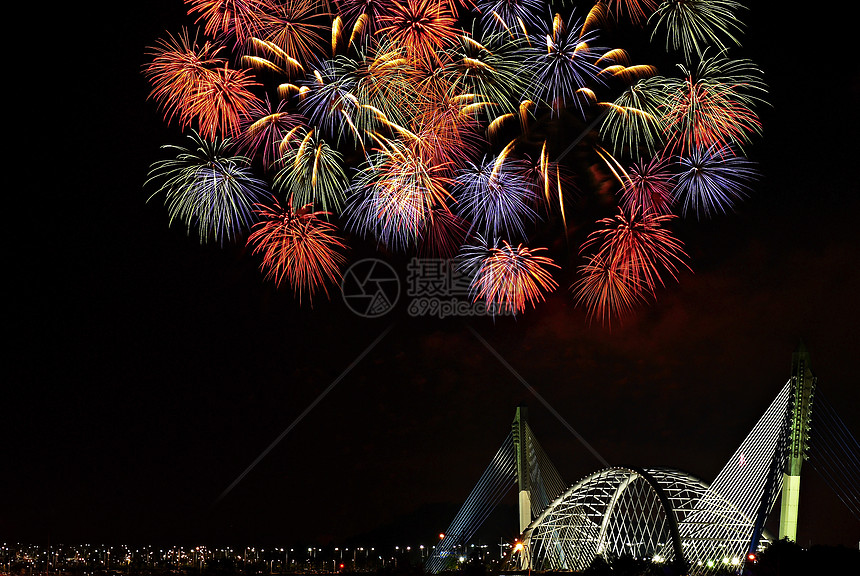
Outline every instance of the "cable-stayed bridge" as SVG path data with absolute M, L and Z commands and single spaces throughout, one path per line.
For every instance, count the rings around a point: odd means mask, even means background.
M 676 469 L 608 467 L 571 484 L 565 483 L 529 427 L 526 408 L 518 408 L 510 431 L 425 565 L 429 574 L 441 572 L 458 561 L 456 551 L 468 543 L 496 506 L 516 488 L 521 534 L 509 560 L 512 568 L 538 570 L 584 570 L 599 556 L 609 560 L 626 555 L 662 563 L 679 573 L 702 574 L 734 567 L 740 572 L 747 558 L 778 538 L 796 540 L 801 468 L 805 460 L 820 475 L 860 523 L 860 445 L 818 388 L 803 344 L 793 353 L 791 376 L 713 481 L 709 483 Z M 764 527 L 778 500 L 780 504 L 779 536 L 770 534 Z

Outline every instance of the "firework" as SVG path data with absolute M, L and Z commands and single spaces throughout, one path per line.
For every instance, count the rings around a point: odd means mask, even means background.
M 651 14 L 656 10 L 658 4 L 657 0 L 608 0 L 606 3 L 609 10 L 613 11 L 618 19 L 623 17 L 635 24 L 640 24 L 646 21 Z
M 669 84 L 666 79 L 660 76 L 653 76 L 648 78 L 639 79 L 636 83 L 627 89 L 612 103 L 606 105 L 607 113 L 600 129 L 601 135 L 612 144 L 614 153 L 626 152 L 635 159 L 642 153 L 651 154 L 662 144 L 663 112 L 669 91 Z
M 679 266 L 684 265 L 683 260 L 686 256 L 682 245 L 665 226 L 676 216 L 667 214 L 657 214 L 649 211 L 643 212 L 634 211 L 626 213 L 620 207 L 616 216 L 599 220 L 598 224 L 603 227 L 591 233 L 581 248 L 581 252 L 597 247 L 594 259 L 612 268 L 616 276 L 626 280 L 626 284 L 649 292 L 653 295 L 658 284 L 665 285 L 662 270 L 676 280 Z
M 188 105 L 204 85 L 211 82 L 214 75 L 213 69 L 220 68 L 226 64 L 226 60 L 218 56 L 223 48 L 208 41 L 199 44 L 196 37 L 192 38 L 186 28 L 177 36 L 170 35 L 159 41 L 157 46 L 150 49 L 151 62 L 144 67 L 144 74 L 149 80 L 153 87 L 149 97 L 155 100 L 164 113 L 165 122 L 171 123 L 176 118 L 182 127 L 187 127 L 191 121 L 191 115 L 188 111 Z
M 292 197 L 294 208 L 309 205 L 318 206 L 325 212 L 341 209 L 345 197 L 344 192 L 347 185 L 347 179 L 343 166 L 343 157 L 340 152 L 330 146 L 311 129 L 300 138 L 297 133 L 292 139 L 294 145 L 287 148 L 281 157 L 282 167 L 275 176 L 274 187 Z
M 342 19 L 347 28 L 357 30 L 357 34 L 364 35 L 372 34 L 376 32 L 383 15 L 390 10 L 391 6 L 390 0 L 335 0 L 338 10 L 337 12 Z
M 709 217 L 716 212 L 725 213 L 731 209 L 735 203 L 745 197 L 752 181 L 758 178 L 758 172 L 755 163 L 742 156 L 736 154 L 730 147 L 714 145 L 706 149 L 697 148 L 679 159 L 679 170 L 675 194 L 676 200 L 682 201 L 683 214 L 693 210 L 698 217 L 704 216 Z
M 479 95 L 495 110 L 507 113 L 516 112 L 523 95 L 529 93 L 532 75 L 524 72 L 527 65 L 523 58 L 523 49 L 524 39 L 520 36 L 512 37 L 503 33 L 487 33 L 480 29 L 473 29 L 470 34 L 461 36 L 456 44 L 448 51 L 448 61 L 444 69 L 445 76 L 464 93 Z
M 541 0 L 477 0 L 476 5 L 477 10 L 481 15 L 481 24 L 485 30 L 496 33 L 503 32 L 509 35 L 528 35 L 527 29 L 539 27 L 541 20 L 541 14 L 545 11 L 546 4 Z
M 409 123 L 410 132 L 414 135 L 414 144 L 420 148 L 422 155 L 438 166 L 448 168 L 449 174 L 457 168 L 463 166 L 484 148 L 485 142 L 479 131 L 476 115 L 488 104 L 480 95 L 458 92 L 457 87 L 439 75 L 433 75 L 421 81 L 416 99 L 416 112 Z
M 434 164 L 414 149 L 399 141 L 380 139 L 378 148 L 370 154 L 367 161 L 357 172 L 350 185 L 348 202 L 344 212 L 347 217 L 347 225 L 350 230 L 363 236 L 370 236 L 386 247 L 397 250 L 405 250 L 416 245 L 432 221 L 434 208 L 446 208 L 451 197 L 448 191 L 451 182 L 444 174 L 444 169 Z
M 249 161 L 246 157 L 230 155 L 230 141 L 217 139 L 209 141 L 194 132 L 188 136 L 192 146 L 188 148 L 170 145 L 163 147 L 175 151 L 175 158 L 154 163 L 150 169 L 147 183 L 158 183 L 158 189 L 150 197 L 160 194 L 164 194 L 171 224 L 175 219 L 184 222 L 189 233 L 193 227 L 197 228 L 201 243 L 233 241 L 249 229 L 254 222 L 253 207 L 265 194 L 266 184 L 252 175 Z
M 205 21 L 205 32 L 209 35 L 215 37 L 232 37 L 238 47 L 242 47 L 250 37 L 256 36 L 262 24 L 262 15 L 272 8 L 269 0 L 184 0 L 189 7 L 188 14 L 198 13 L 197 23 Z
M 635 283 L 635 279 L 602 258 L 590 256 L 586 264 L 579 267 L 580 278 L 572 287 L 576 303 L 585 307 L 590 321 L 597 319 L 602 325 L 611 326 L 613 319 L 619 319 L 628 316 L 641 304 L 645 302 L 644 292 L 641 287 Z
M 361 139 L 353 120 L 359 112 L 360 105 L 352 91 L 355 81 L 342 75 L 336 65 L 335 60 L 326 60 L 304 80 L 298 109 L 308 120 L 310 124 L 315 126 L 326 135 L 334 138 L 339 142 L 347 135 L 351 135 L 353 139 Z
M 321 23 L 319 18 L 324 12 L 324 7 L 320 0 L 291 0 L 287 2 L 275 2 L 261 14 L 257 35 L 261 40 L 273 44 L 286 56 L 294 59 L 305 66 L 317 59 L 318 55 L 325 53 L 327 46 L 326 34 L 330 33 L 329 28 Z
M 461 215 L 472 223 L 473 227 L 482 235 L 494 237 L 504 233 L 507 237 L 526 238 L 525 222 L 534 222 L 538 215 L 532 208 L 535 198 L 535 186 L 524 177 L 522 171 L 512 167 L 515 162 L 502 155 L 495 158 L 485 158 L 481 164 L 472 164 L 457 173 L 454 192 Z
M 648 160 L 641 160 L 627 170 L 627 176 L 624 180 L 621 204 L 627 212 L 670 214 L 674 198 L 673 193 L 675 182 L 675 175 L 668 157 L 661 155 L 657 155 Z
M 336 227 L 322 218 L 328 214 L 314 211 L 310 204 L 294 210 L 292 200 L 282 207 L 276 198 L 271 198 L 271 205 L 259 204 L 255 211 L 259 220 L 246 243 L 254 248 L 252 253 L 262 255 L 261 267 L 266 277 L 280 286 L 286 281 L 300 300 L 306 293 L 311 303 L 315 295 L 321 288 L 328 297 L 327 283 L 338 283 L 341 276 L 340 267 L 346 260 L 342 252 L 347 248 L 336 232 Z
M 596 63 L 601 56 L 604 49 L 594 46 L 598 36 L 597 30 L 584 30 L 583 22 L 574 20 L 573 14 L 568 22 L 564 21 L 560 15 L 556 14 L 551 23 L 542 29 L 539 37 L 545 37 L 545 41 L 541 44 L 536 37 L 526 49 L 529 69 L 523 73 L 534 72 L 536 83 L 536 97 L 532 100 L 540 100 L 549 104 L 556 114 L 563 108 L 574 106 L 584 114 L 584 103 L 591 99 L 591 87 L 604 84 L 600 77 L 600 68 Z
M 252 89 L 260 85 L 249 71 L 226 67 L 216 69 L 199 84 L 196 91 L 185 106 L 188 117 L 196 119 L 199 125 L 199 132 L 208 139 L 213 139 L 219 136 L 226 137 L 241 137 L 241 128 L 244 119 L 251 115 L 255 109 L 259 109 L 261 102 Z
M 446 207 L 439 207 L 432 208 L 428 225 L 422 230 L 419 247 L 419 253 L 429 257 L 450 259 L 455 257 L 463 244 L 468 234 L 469 222 L 452 212 Z
M 528 248 L 521 244 L 514 247 L 506 241 L 487 246 L 482 237 L 478 236 L 479 245 L 465 245 L 461 255 L 460 267 L 472 276 L 470 289 L 475 300 L 484 300 L 488 309 L 500 314 L 520 314 L 524 312 L 527 304 L 534 306 L 545 299 L 544 294 L 556 289 L 557 285 L 549 269 L 558 267 L 551 258 L 539 254 L 544 248 Z
M 248 116 L 243 119 L 244 125 L 238 146 L 240 151 L 244 154 L 253 157 L 260 156 L 264 169 L 268 170 L 274 166 L 281 156 L 283 143 L 302 123 L 303 119 L 287 110 L 287 102 L 281 99 L 276 105 L 272 105 L 267 96 L 265 102 L 261 102 L 253 106 Z
M 693 72 L 689 71 L 683 66 L 679 66 L 684 74 L 683 79 L 674 79 L 668 83 L 667 110 L 662 118 L 668 146 L 682 154 L 690 148 L 706 148 L 716 145 L 723 146 L 733 144 L 739 146 L 750 141 L 750 136 L 761 132 L 761 123 L 753 109 L 756 104 L 763 102 L 761 95 L 765 90 L 760 70 L 749 60 L 731 60 L 722 55 L 702 60 Z
M 734 0 L 663 0 L 651 18 L 654 22 L 652 38 L 665 28 L 666 40 L 666 49 L 681 50 L 685 59 L 689 61 L 692 54 L 702 55 L 707 46 L 716 46 L 724 50 L 727 42 L 736 45 L 740 44 L 736 35 L 742 31 L 741 26 L 736 14 L 744 6 Z
M 380 27 L 379 32 L 387 35 L 392 41 L 401 46 L 415 63 L 431 68 L 441 63 L 440 52 L 448 47 L 460 36 L 461 32 L 456 26 L 456 19 L 449 5 L 441 0 L 405 0 L 401 3 L 395 0 L 391 0 L 391 6 L 379 18 Z
M 404 55 L 404 51 L 385 38 L 383 38 L 372 47 L 362 45 L 356 51 L 355 56 L 339 56 L 331 61 L 329 70 L 332 78 L 340 78 L 339 82 L 355 99 L 357 106 L 352 109 L 352 121 L 356 128 L 355 133 L 360 135 L 379 130 L 391 131 L 407 125 L 416 112 L 418 96 L 411 63 Z

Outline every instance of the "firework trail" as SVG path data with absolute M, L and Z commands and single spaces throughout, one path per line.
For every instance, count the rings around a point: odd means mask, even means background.
M 754 62 L 739 56 L 743 6 L 734 0 L 474 0 L 184 0 L 190 22 L 150 46 L 142 71 L 152 88 L 148 96 L 165 120 L 188 136 L 188 146 L 165 146 L 175 157 L 154 162 L 144 185 L 163 198 L 169 219 L 197 232 L 201 243 L 246 241 L 267 279 L 310 302 L 339 278 L 347 245 L 361 242 L 387 251 L 457 259 L 472 267 L 474 296 L 502 313 L 521 314 L 558 287 L 550 269 L 573 272 L 573 303 L 584 308 L 589 318 L 608 325 L 655 298 L 660 288 L 689 271 L 682 242 L 669 230 L 676 217 L 712 217 L 732 211 L 750 192 L 758 171 L 743 151 L 760 137 L 764 129 L 755 109 L 765 103 L 766 85 Z M 651 45 L 663 58 L 678 59 L 674 68 L 659 70 L 623 45 L 628 33 L 633 46 Z

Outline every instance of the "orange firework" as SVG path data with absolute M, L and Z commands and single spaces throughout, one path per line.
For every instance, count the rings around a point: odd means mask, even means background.
M 249 246 L 254 245 L 253 254 L 262 254 L 263 260 L 261 267 L 266 272 L 266 278 L 273 280 L 279 286 L 286 281 L 300 300 L 305 292 L 311 302 L 315 293 L 322 288 L 328 298 L 327 282 L 338 282 L 341 277 L 340 266 L 346 261 L 341 251 L 347 247 L 336 234 L 336 226 L 322 219 L 328 213 L 314 212 L 311 204 L 294 211 L 290 200 L 283 208 L 274 197 L 272 206 L 259 205 L 256 212 L 260 220 L 247 240 Z
M 580 267 L 581 278 L 572 287 L 575 299 L 577 303 L 585 306 L 589 319 L 599 319 L 605 326 L 610 326 L 613 318 L 622 318 L 630 313 L 640 304 L 644 302 L 643 291 L 633 278 L 624 274 L 617 266 L 601 257 L 591 256 L 586 264 Z
M 225 137 L 241 136 L 242 128 L 241 124 L 244 118 L 252 116 L 254 111 L 260 109 L 261 101 L 250 89 L 260 85 L 247 70 L 228 68 L 225 64 L 224 68 L 217 68 L 198 85 L 196 92 L 189 97 L 190 101 L 186 104 L 187 122 L 193 117 L 197 119 L 201 135 L 210 139 L 220 134 Z
M 282 50 L 287 56 L 295 59 L 305 65 L 312 61 L 316 56 L 325 52 L 328 42 L 326 35 L 331 33 L 330 28 L 320 23 L 318 18 L 322 9 L 321 3 L 317 0 L 293 0 L 286 3 L 277 3 L 262 15 L 259 31 L 259 37 L 266 42 L 270 42 Z
M 658 4 L 656 0 L 608 0 L 606 3 L 609 9 L 615 12 L 616 18 L 626 16 L 632 23 L 637 24 L 644 23 L 653 14 L 656 9 Z
M 189 7 L 188 14 L 199 13 L 196 22 L 205 21 L 205 32 L 212 37 L 226 36 L 232 36 L 235 40 L 237 46 L 243 46 L 248 39 L 257 35 L 261 25 L 263 14 L 272 10 L 270 2 L 263 0 L 184 0 Z
M 409 56 L 418 64 L 422 64 L 432 68 L 441 62 L 439 52 L 450 46 L 462 33 L 457 27 L 457 21 L 449 5 L 441 0 L 406 0 L 402 3 L 395 0 L 391 2 L 391 7 L 380 19 L 380 33 L 385 33 L 398 44 L 403 46 Z
M 581 269 L 583 277 L 574 287 L 578 302 L 584 303 L 591 317 L 598 317 L 608 324 L 612 315 L 624 316 L 649 294 L 654 295 L 657 284 L 666 285 L 660 271 L 666 271 L 675 280 L 680 266 L 686 267 L 682 259 L 686 257 L 681 243 L 664 226 L 676 216 L 651 212 L 641 213 L 635 210 L 627 214 L 620 208 L 617 216 L 603 219 L 598 222 L 603 228 L 592 233 L 582 246 L 581 252 L 597 245 L 597 251 Z
M 521 244 L 515 247 L 504 240 L 501 246 L 471 248 L 471 255 L 467 254 L 463 264 L 475 272 L 471 285 L 475 300 L 482 299 L 486 302 L 488 308 L 499 314 L 516 314 L 524 312 L 527 303 L 534 307 L 540 301 L 544 301 L 544 293 L 553 291 L 558 286 L 547 268 L 559 266 L 548 257 L 536 254 L 545 248 L 528 248 Z
M 358 233 L 374 235 L 383 245 L 402 249 L 416 244 L 432 223 L 435 208 L 446 210 L 451 197 L 448 191 L 452 182 L 445 174 L 444 168 L 433 163 L 421 154 L 417 147 L 407 145 L 400 141 L 377 138 L 379 149 L 369 156 L 365 166 L 357 173 L 353 183 L 354 193 L 348 206 L 349 226 Z
M 680 67 L 686 76 L 682 79 L 673 80 L 668 83 L 669 89 L 665 114 L 662 120 L 669 147 L 681 155 L 693 150 L 734 144 L 740 146 L 750 141 L 750 136 L 761 132 L 762 124 L 753 108 L 760 100 L 765 90 L 760 71 L 748 60 L 731 60 L 721 55 L 703 60 L 693 72 Z
M 169 123 L 176 117 L 184 129 L 190 121 L 190 116 L 187 112 L 187 106 L 202 85 L 211 81 L 215 74 L 214 69 L 225 65 L 226 60 L 218 57 L 218 53 L 224 48 L 207 41 L 199 45 L 196 38 L 191 38 L 187 29 L 183 29 L 178 38 L 170 35 L 165 39 L 160 39 L 157 46 L 150 49 L 152 61 L 144 67 L 143 72 L 153 86 L 149 97 L 155 100 L 164 113 L 165 120 Z
M 681 244 L 665 226 L 677 216 L 670 214 L 660 214 L 650 211 L 642 213 L 635 210 L 627 214 L 620 207 L 615 217 L 605 218 L 598 221 L 604 228 L 593 232 L 582 246 L 581 251 L 585 251 L 594 246 L 599 246 L 596 256 L 617 269 L 622 275 L 631 277 L 635 285 L 640 286 L 653 293 L 658 283 L 665 286 L 660 271 L 665 270 L 675 280 L 679 265 L 683 265 L 683 259 L 686 255 Z

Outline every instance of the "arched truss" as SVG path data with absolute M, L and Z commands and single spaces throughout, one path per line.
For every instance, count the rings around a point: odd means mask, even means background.
M 749 535 L 755 522 L 725 498 L 714 492 L 702 481 L 688 474 L 668 468 L 639 469 L 615 467 L 596 472 L 573 485 L 550 505 L 524 532 L 520 563 L 522 567 L 537 570 L 585 570 L 597 555 L 609 558 L 625 555 L 661 562 L 683 563 L 694 572 L 707 572 L 708 568 L 741 563 L 750 543 Z

